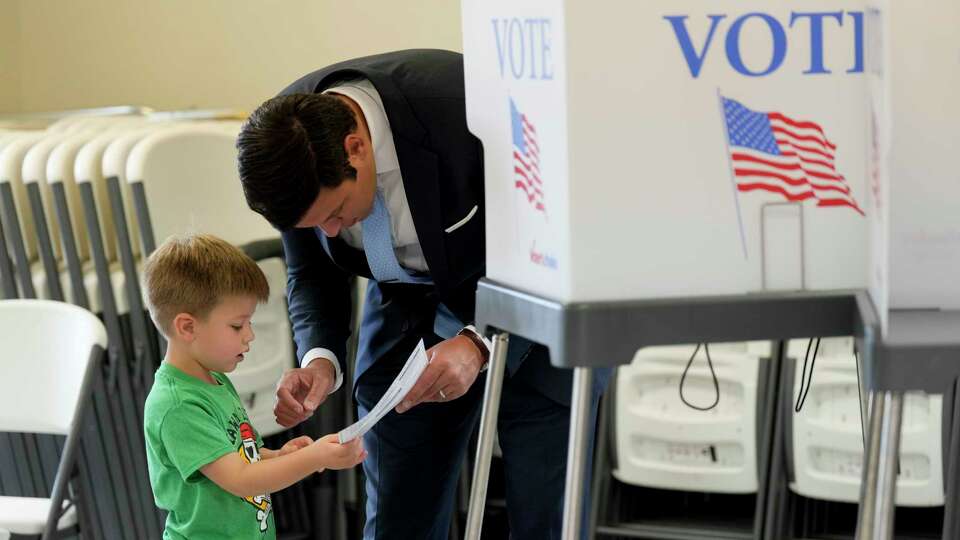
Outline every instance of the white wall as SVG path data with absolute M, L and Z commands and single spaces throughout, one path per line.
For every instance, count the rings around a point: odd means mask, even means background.
M 20 64 L 20 37 L 18 24 L 20 0 L 15 1 L 0 1 L 0 113 L 7 112 L 16 112 L 20 110 L 21 75 Z
M 77 3 L 54 0 L 2 0 L 19 8 L 19 67 L 12 70 L 19 79 L 19 100 L 5 98 L 24 112 L 128 104 L 149 106 L 160 110 L 193 107 L 233 107 L 249 111 L 301 75 L 338 60 L 401 48 L 431 47 L 461 50 L 460 8 L 457 0 L 420 0 L 413 2 L 382 0 L 230 0 L 85 0 Z M 0 28 L 10 24 L 5 13 Z M 4 95 L 0 93 L 0 107 L 4 106 Z

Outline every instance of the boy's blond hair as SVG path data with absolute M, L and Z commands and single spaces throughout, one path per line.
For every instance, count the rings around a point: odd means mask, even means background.
M 143 277 L 148 309 L 155 324 L 164 335 L 169 337 L 170 325 L 177 314 L 186 312 L 203 320 L 226 296 L 252 296 L 265 303 L 269 295 L 269 285 L 261 269 L 251 258 L 238 248 L 219 238 L 208 234 L 196 234 L 170 237 L 153 252 L 145 263 Z

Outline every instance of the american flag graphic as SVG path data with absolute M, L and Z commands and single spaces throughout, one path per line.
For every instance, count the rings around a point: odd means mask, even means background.
M 814 122 L 796 120 L 777 112 L 766 113 L 753 111 L 735 100 L 722 97 L 722 101 L 733 171 L 739 192 L 760 190 L 778 194 L 790 201 L 817 200 L 817 206 L 826 207 L 837 206 L 850 208 L 864 216 L 844 178 L 835 167 L 836 145 L 829 140 L 821 126 Z
M 539 149 L 535 127 L 525 114 L 521 113 L 512 99 L 510 101 L 513 148 L 513 161 L 515 177 L 515 187 L 524 193 L 529 203 L 537 210 L 545 212 L 542 181 L 540 177 L 539 160 Z

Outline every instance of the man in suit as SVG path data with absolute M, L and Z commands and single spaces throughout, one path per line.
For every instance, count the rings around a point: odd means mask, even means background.
M 428 348 L 429 366 L 402 403 L 364 436 L 367 503 L 364 539 L 439 539 L 447 537 L 460 465 L 479 416 L 490 343 L 472 327 L 477 280 L 484 275 L 484 182 L 481 144 L 466 128 L 462 56 L 446 50 L 408 50 L 345 61 L 308 74 L 259 107 L 245 124 L 238 139 L 240 177 L 249 206 L 281 230 L 288 270 L 288 303 L 301 367 L 286 373 L 278 386 L 276 417 L 280 424 L 290 427 L 304 420 L 341 384 L 351 310 L 349 275 L 370 279 L 362 318 L 355 376 L 355 392 L 361 417 L 375 406 L 420 338 Z M 556 538 L 560 535 L 569 416 L 571 373 L 551 367 L 545 349 L 514 335 L 510 344 L 498 429 L 506 470 L 508 515 L 513 539 Z

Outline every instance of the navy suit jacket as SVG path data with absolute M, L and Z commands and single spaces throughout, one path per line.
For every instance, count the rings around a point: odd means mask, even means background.
M 440 301 L 464 323 L 474 322 L 476 284 L 485 271 L 483 148 L 466 127 L 463 62 L 461 54 L 439 50 L 406 50 L 345 61 L 310 73 L 288 86 L 281 94 L 320 93 L 342 81 L 361 77 L 370 81 L 380 94 L 393 136 L 410 211 L 434 285 L 380 284 L 373 281 L 363 253 L 337 238 L 327 238 L 325 249 L 321 229 L 293 229 L 282 234 L 288 269 L 288 302 L 299 358 L 314 347 L 331 349 L 341 361 L 345 361 L 351 309 L 350 274 L 370 278 L 360 337 L 355 378 L 359 378 L 372 363 L 389 352 L 407 330 L 432 319 Z M 569 371 L 548 369 L 546 349 L 517 336 L 511 336 L 508 358 L 508 373 L 528 379 L 535 387 L 562 403 L 569 403 Z M 478 209 L 471 220 L 449 233 L 445 230 L 467 216 L 476 205 Z M 529 361 L 532 356 L 540 357 L 540 362 Z

